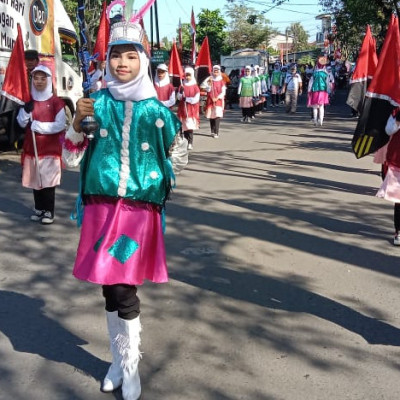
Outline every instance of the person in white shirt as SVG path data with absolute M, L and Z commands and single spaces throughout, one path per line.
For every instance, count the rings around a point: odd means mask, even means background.
M 297 107 L 298 95 L 302 93 L 302 80 L 300 75 L 297 71 L 296 65 L 292 65 L 290 69 L 289 73 L 287 73 L 283 86 L 282 93 L 285 93 L 285 98 L 286 112 L 293 114 L 296 112 Z

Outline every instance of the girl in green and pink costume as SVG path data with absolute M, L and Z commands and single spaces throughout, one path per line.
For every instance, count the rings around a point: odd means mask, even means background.
M 149 59 L 142 46 L 143 31 L 139 24 L 128 22 L 120 22 L 112 25 L 107 57 L 106 88 L 92 94 L 90 99 L 79 99 L 74 121 L 67 133 L 63 153 L 64 162 L 71 167 L 81 163 L 81 195 L 84 206 L 81 235 L 73 272 L 75 278 L 102 285 L 113 361 L 102 384 L 102 391 L 110 392 L 121 386 L 124 400 L 136 400 L 140 397 L 141 389 L 138 367 L 141 324 L 139 319 L 140 303 L 137 293 L 137 286 L 143 284 L 144 280 L 160 283 L 168 281 L 162 219 L 163 210 L 171 188 L 171 179 L 187 162 L 186 141 L 179 136 L 181 124 L 174 114 L 157 99 L 156 92 L 148 74 Z M 89 142 L 80 129 L 80 123 L 87 116 L 93 115 L 99 126 Z M 175 156 L 178 146 L 181 151 L 180 156 Z

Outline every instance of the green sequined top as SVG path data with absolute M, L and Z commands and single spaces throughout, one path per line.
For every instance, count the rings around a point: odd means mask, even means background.
M 96 120 L 99 124 L 99 128 L 95 133 L 94 139 L 90 141 L 84 161 L 81 165 L 81 183 L 83 195 L 99 195 L 131 199 L 163 205 L 170 189 L 170 168 L 168 164 L 169 149 L 181 125 L 176 116 L 155 98 L 151 98 L 136 102 L 115 100 L 106 88 L 91 95 L 95 99 L 94 108 Z

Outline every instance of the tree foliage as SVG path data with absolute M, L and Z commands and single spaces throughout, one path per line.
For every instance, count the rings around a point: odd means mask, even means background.
M 243 4 L 237 4 L 234 2 L 230 2 L 226 6 L 226 13 L 230 20 L 230 24 L 226 41 L 228 47 L 234 50 L 242 48 L 254 48 L 252 49 L 262 48 L 266 49 L 268 46 L 270 37 L 275 31 L 269 27 L 269 21 L 261 14 L 252 8 L 247 7 Z
M 349 53 L 355 53 L 359 48 L 363 38 L 367 24 L 369 24 L 373 33 L 377 39 L 378 48 L 382 43 L 386 33 L 391 14 L 398 8 L 396 0 L 376 0 L 372 1 L 360 0 L 319 0 L 320 5 L 323 7 L 324 11 L 332 15 L 333 22 L 336 27 L 336 38 L 344 49 Z
M 89 47 L 91 50 L 91 46 L 95 41 L 99 24 L 102 6 L 102 0 L 85 0 L 85 20 L 89 41 Z M 60 0 L 66 10 L 72 21 L 74 25 L 76 30 L 79 31 L 77 17 L 77 0 Z
M 211 60 L 219 60 L 221 52 L 221 50 L 224 46 L 226 39 L 228 35 L 225 30 L 227 23 L 221 15 L 219 9 L 213 11 L 206 9 L 201 9 L 201 12 L 198 14 L 197 19 L 198 21 L 196 27 L 196 40 L 198 44 L 201 44 L 206 36 L 208 37 L 211 56 Z
M 295 52 L 301 51 L 309 49 L 308 39 L 309 37 L 307 33 L 299 21 L 295 23 L 292 23 L 288 29 L 288 33 L 292 38 L 292 50 Z

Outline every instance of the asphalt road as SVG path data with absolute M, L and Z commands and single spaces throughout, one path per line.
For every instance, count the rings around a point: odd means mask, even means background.
M 315 128 L 310 123 L 308 110 L 301 104 L 297 114 L 288 116 L 281 107 L 260 115 L 250 124 L 240 124 L 240 110 L 228 110 L 221 126 L 220 139 L 209 137 L 208 123 L 204 120 L 195 140 L 188 167 L 179 177 L 167 209 L 166 241 L 171 280 L 165 285 L 146 284 L 138 290 L 142 303 L 142 400 L 371 400 L 400 398 L 400 333 L 399 248 L 393 247 L 393 210 L 391 204 L 374 196 L 380 183 L 379 169 L 370 156 L 357 161 L 349 147 L 356 122 L 344 105 L 345 94 L 339 92 L 332 106 L 328 107 L 324 126 Z M 78 186 L 78 171 L 65 171 L 56 196 L 56 222 L 50 226 L 42 226 L 29 221 L 32 198 L 31 191 L 21 188 L 18 156 L 9 151 L 0 154 L 0 400 L 76 400 L 121 399 L 120 393 L 104 394 L 98 391 L 110 359 L 103 301 L 100 287 L 75 280 L 71 273 L 80 232 L 68 216 L 73 208 Z

